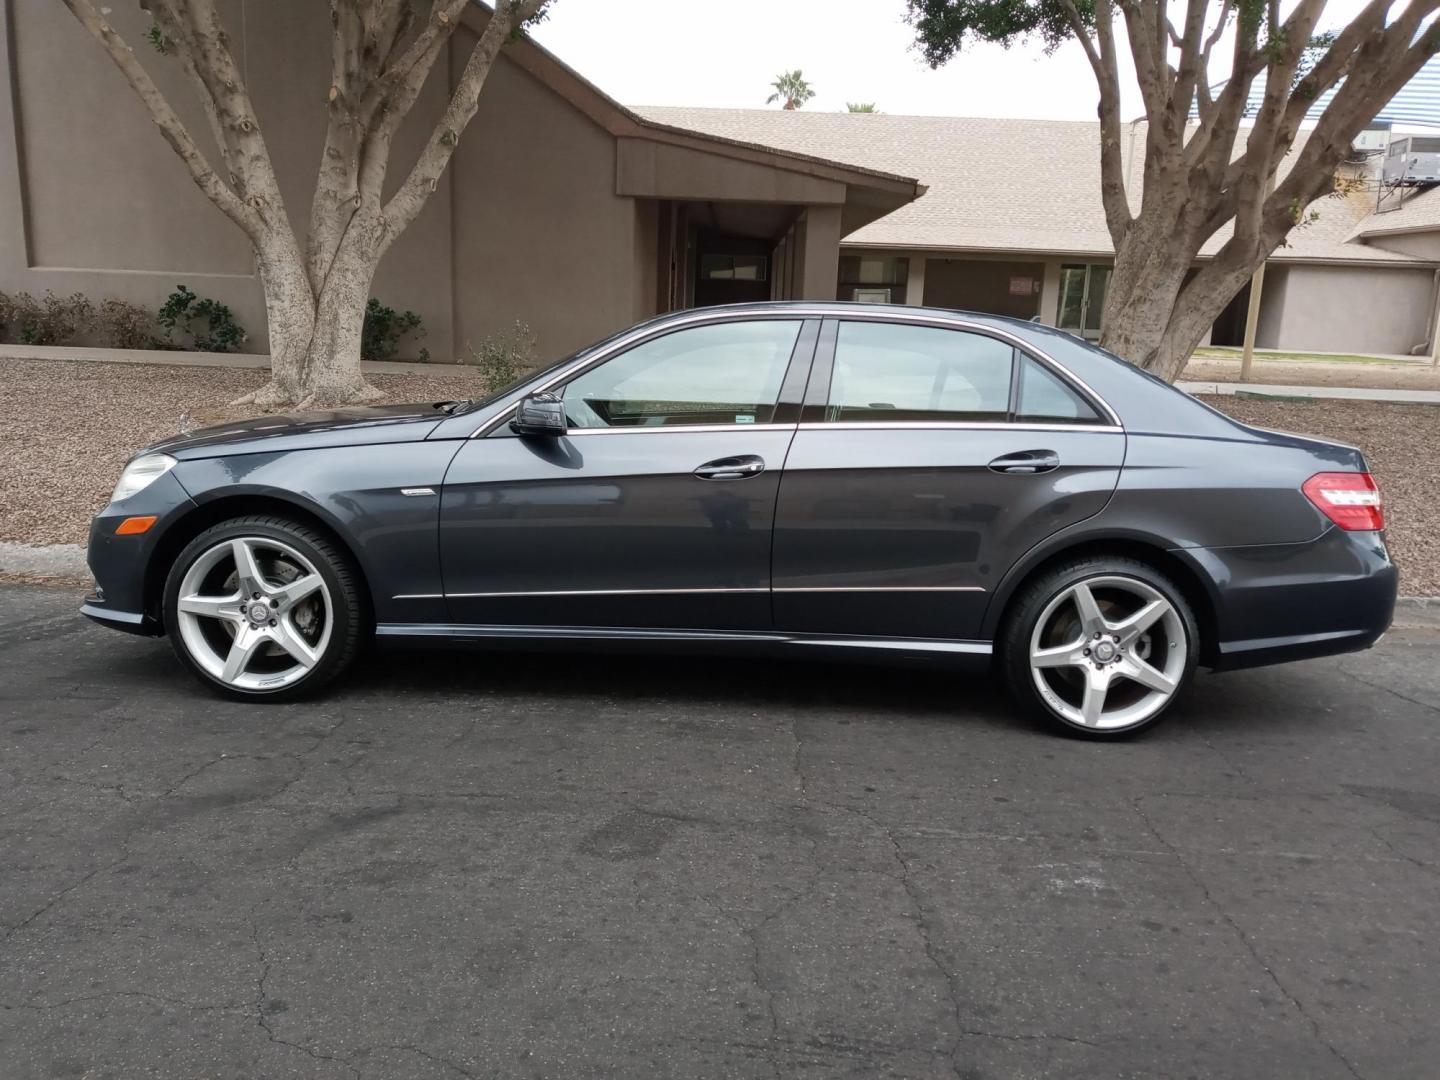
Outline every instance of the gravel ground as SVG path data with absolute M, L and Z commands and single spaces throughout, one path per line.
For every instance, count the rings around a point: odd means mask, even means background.
M 1243 422 L 1258 426 L 1335 439 L 1359 447 L 1382 487 L 1392 553 L 1401 570 L 1401 595 L 1440 596 L 1440 502 L 1440 481 L 1430 460 L 1434 447 L 1440 444 L 1440 407 L 1328 400 L 1270 402 L 1228 397 L 1206 397 L 1205 401 Z
M 36 360 L 0 360 L 0 407 L 5 421 L 0 427 L 0 450 L 13 469 L 0 491 L 0 539 L 32 544 L 85 543 L 90 518 L 105 505 L 124 464 L 136 449 L 178 432 L 183 414 L 216 409 L 264 384 L 266 371 Z M 473 397 L 481 383 L 473 369 L 440 370 L 435 376 L 379 375 L 370 378 L 392 403 Z
M 0 360 L 0 405 L 6 420 L 0 427 L 0 450 L 12 468 L 0 492 L 0 539 L 32 544 L 85 543 L 89 519 L 104 505 L 126 458 L 137 448 L 175 432 L 184 413 L 216 408 L 263 383 L 263 371 L 44 361 Z M 1440 444 L 1440 408 L 1340 401 L 1264 402 L 1225 397 L 1209 399 L 1215 406 L 1245 422 L 1337 439 L 1362 447 L 1385 490 L 1393 549 L 1403 574 L 1402 593 L 1440 596 L 1440 483 L 1429 464 L 1431 448 Z M 392 401 L 441 400 L 475 394 L 479 383 L 473 371 L 439 371 L 433 376 L 375 376 L 372 380 Z
M 1259 385 L 1274 385 L 1421 390 L 1440 390 L 1440 369 L 1427 364 L 1296 361 L 1263 361 L 1256 359 L 1249 382 Z M 1204 357 L 1192 359 L 1181 379 L 1191 381 L 1240 382 L 1240 360 Z

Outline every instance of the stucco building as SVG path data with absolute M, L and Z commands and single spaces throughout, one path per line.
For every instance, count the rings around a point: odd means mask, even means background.
M 1096 335 L 1112 251 L 1099 198 L 1096 124 L 805 112 L 622 107 L 532 41 L 506 47 L 482 94 L 480 109 L 428 206 L 383 262 L 372 292 L 387 304 L 421 313 L 430 352 L 439 359 L 520 319 L 536 330 L 542 355 L 555 356 L 647 316 L 681 307 L 762 298 L 887 300 L 1010 314 Z M 229 304 L 263 350 L 264 309 L 246 240 L 194 187 L 117 71 L 61 4 L 0 3 L 0 290 L 116 296 L 154 307 L 179 283 Z M 1440 193 L 1420 193 L 1391 213 L 1377 213 L 1373 190 L 1317 203 L 1320 219 L 1301 228 L 1270 263 L 1257 339 L 1261 347 L 1392 353 L 1432 350 L 1440 266 Z M 323 136 L 329 25 L 325 5 L 233 0 L 225 8 L 291 213 L 303 227 Z M 392 174 L 403 175 L 464 62 L 485 12 L 475 8 L 438 66 L 400 141 Z M 174 61 L 157 55 L 144 60 L 201 143 L 209 137 L 198 104 Z M 1215 343 L 1239 343 L 1247 297 L 1243 291 L 1214 327 Z M 143 11 L 119 4 L 111 16 L 132 43 L 145 49 Z M 1127 150 L 1134 191 L 1143 161 Z M 1128 145 L 1143 150 L 1143 130 Z

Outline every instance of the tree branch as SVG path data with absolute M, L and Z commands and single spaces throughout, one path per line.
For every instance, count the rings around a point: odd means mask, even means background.
M 259 214 L 242 200 L 215 171 L 196 144 L 193 138 L 128 45 L 101 15 L 90 0 L 62 0 L 75 17 L 100 43 L 142 102 L 162 135 L 186 167 L 194 182 L 212 203 L 253 239 L 264 231 L 264 223 Z
M 1061 6 L 1075 36 L 1080 42 L 1092 67 L 1099 90 L 1098 116 L 1101 130 L 1101 195 L 1109 232 L 1117 249 L 1133 221 L 1128 199 L 1121 134 L 1121 97 L 1113 25 L 1114 12 L 1111 0 L 1097 0 L 1095 12 L 1096 40 L 1092 41 L 1073 0 L 1061 0 Z
M 417 216 L 452 157 L 461 135 L 477 110 L 479 96 L 499 50 L 515 29 L 530 21 L 544 6 L 547 0 L 500 0 L 472 52 L 446 109 L 409 174 L 384 208 L 383 219 L 386 231 L 382 247 L 387 247 Z M 412 80 L 418 75 L 423 82 L 423 72 L 412 72 Z

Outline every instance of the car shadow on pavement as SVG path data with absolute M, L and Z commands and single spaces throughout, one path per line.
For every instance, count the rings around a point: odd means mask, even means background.
M 377 650 L 360 675 L 338 690 L 339 694 L 384 695 L 396 692 L 426 692 L 438 695 L 502 694 L 513 699 L 585 699 L 732 706 L 738 709 L 787 708 L 857 711 L 949 722 L 960 719 L 1007 726 L 1025 725 L 997 679 L 983 672 L 963 674 L 930 668 L 742 657 L 707 657 L 620 653 L 607 654 L 454 648 L 437 650 Z

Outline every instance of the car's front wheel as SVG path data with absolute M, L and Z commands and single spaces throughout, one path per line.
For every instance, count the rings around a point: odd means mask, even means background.
M 354 658 L 365 618 L 357 574 L 329 539 L 299 523 L 269 516 L 248 516 L 224 522 L 201 533 L 184 548 L 170 569 L 164 593 L 164 617 L 174 649 L 184 665 L 219 692 L 240 699 L 286 700 L 314 692 L 340 674 Z
M 1179 588 L 1148 564 L 1125 558 L 1085 558 L 1050 569 L 1024 588 L 1011 609 L 1001 636 L 1002 663 L 1011 692 L 1023 703 L 1034 706 L 1065 729 L 1085 736 L 1102 738 L 1135 733 L 1156 724 L 1194 674 L 1199 636 L 1194 616 Z

